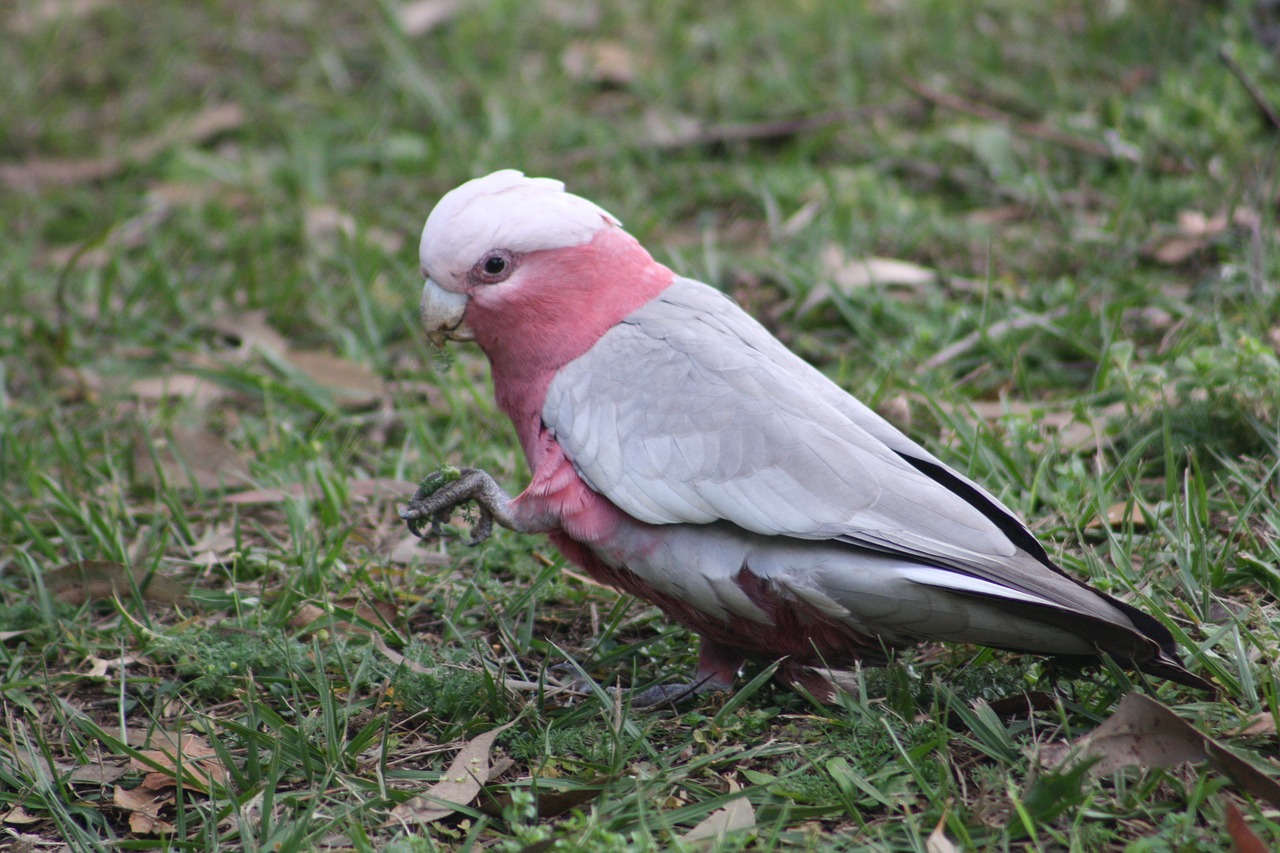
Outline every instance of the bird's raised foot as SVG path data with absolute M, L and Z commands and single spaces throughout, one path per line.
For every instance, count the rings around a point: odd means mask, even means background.
M 433 472 L 424 479 L 407 505 L 399 510 L 399 514 L 414 535 L 424 539 L 440 536 L 455 509 L 469 502 L 475 502 L 477 515 L 468 544 L 474 546 L 486 540 L 492 533 L 495 520 L 507 527 L 518 529 L 510 517 L 509 506 L 511 499 L 486 472 L 479 469 L 446 467 Z

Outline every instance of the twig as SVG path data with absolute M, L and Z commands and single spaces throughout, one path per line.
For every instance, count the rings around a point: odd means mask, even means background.
M 780 141 L 840 124 L 864 121 L 870 116 L 881 112 L 886 107 L 870 106 L 865 108 L 832 111 L 786 119 L 705 124 L 693 119 L 687 126 L 671 128 L 667 133 L 646 132 L 639 135 L 631 145 L 638 150 L 666 151 L 741 143 Z M 567 152 L 559 159 L 568 164 L 616 154 L 616 148 L 604 148 L 592 146 Z
M 922 370 L 937 369 L 972 349 L 982 341 L 1000 337 L 1009 332 L 1024 328 L 1039 326 L 1064 316 L 1068 308 L 1062 307 L 1042 315 L 1022 314 L 999 321 L 969 334 L 938 352 L 924 363 Z
M 1008 125 L 1016 134 L 1056 144 L 1092 156 L 1138 164 L 1143 161 L 1142 153 L 1129 146 L 1111 144 L 1074 135 L 1053 126 L 1040 122 L 1023 122 L 991 106 L 970 101 L 955 95 L 939 91 L 913 78 L 903 78 L 903 84 L 914 93 L 929 102 L 948 109 L 988 121 L 997 122 Z M 1163 157 L 1156 163 L 1163 171 L 1186 172 L 1186 167 L 1171 158 Z
M 1253 80 L 1237 62 L 1224 45 L 1218 49 L 1218 55 L 1221 60 L 1239 81 L 1255 104 L 1269 122 L 1275 129 L 1280 130 L 1280 114 Z

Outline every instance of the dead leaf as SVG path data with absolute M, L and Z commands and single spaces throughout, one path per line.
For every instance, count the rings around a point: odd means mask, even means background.
M 422 793 L 396 806 L 391 813 L 391 819 L 404 823 L 428 823 L 451 815 L 458 809 L 469 805 L 479 793 L 489 775 L 493 743 L 500 734 L 513 725 L 514 721 L 489 731 L 464 744 L 455 757 L 441 780 Z
M 1246 823 L 1244 817 L 1234 803 L 1227 801 L 1225 808 L 1227 819 L 1227 829 L 1236 853 L 1268 853 L 1268 848 Z
M 1041 760 L 1050 766 L 1060 766 L 1091 759 L 1098 759 L 1089 769 L 1090 775 L 1106 775 L 1128 766 L 1151 767 L 1169 767 L 1184 763 L 1209 762 L 1210 766 L 1229 777 L 1242 789 L 1276 807 L 1280 807 L 1280 784 L 1201 732 L 1161 703 L 1143 694 L 1130 692 L 1118 704 L 1112 716 L 1092 732 L 1072 742 L 1046 747 L 1041 752 Z
M 138 834 L 169 834 L 174 832 L 175 827 L 160 817 L 160 812 L 175 800 L 171 792 L 167 794 L 141 788 L 129 790 L 117 785 L 114 789 L 113 803 L 118 807 L 130 812 L 130 830 Z
M 1059 318 L 1066 315 L 1068 307 L 1060 307 L 1042 315 L 1021 313 L 990 324 L 984 328 L 974 331 L 936 353 L 922 365 L 921 370 L 934 370 L 965 354 L 983 341 L 997 339 L 1015 330 L 1040 326 L 1047 327 Z
M 709 839 L 721 839 L 729 833 L 754 828 L 756 822 L 754 808 L 748 799 L 744 796 L 732 801 L 725 806 L 714 811 L 683 835 L 682 840 L 688 842 Z M 740 792 L 740 786 L 732 779 L 727 779 L 730 794 Z
M 142 213 L 127 220 L 112 228 L 96 245 L 86 246 L 82 244 L 58 247 L 49 252 L 46 259 L 53 266 L 64 267 L 74 263 L 75 267 L 94 269 L 104 267 L 120 251 L 137 248 L 145 244 L 161 224 L 169 217 L 172 210 L 167 204 L 157 203 Z
M 3 823 L 15 825 L 26 825 L 43 821 L 46 817 L 37 815 L 33 815 L 26 811 L 20 804 L 11 809 L 0 819 Z
M 1168 266 L 1175 266 L 1183 264 L 1208 247 L 1208 241 L 1202 238 L 1181 236 L 1171 237 L 1159 243 L 1150 250 L 1150 257 L 1160 264 Z
M 288 348 L 286 339 L 268 323 L 266 310 L 260 309 L 224 317 L 211 319 L 205 325 L 247 350 L 256 349 L 267 354 L 283 357 Z
M 374 648 L 397 666 L 401 666 L 412 672 L 420 674 L 432 674 L 433 670 L 408 658 L 387 646 L 385 641 L 380 634 L 375 632 L 371 636 L 371 643 Z
M 642 119 L 643 128 L 642 139 L 643 144 L 661 149 L 677 148 L 698 144 L 703 132 L 703 123 L 695 117 L 689 115 L 651 107 L 644 112 Z
M 908 261 L 876 257 L 848 258 L 837 244 L 828 244 L 821 254 L 821 261 L 825 275 L 824 280 L 815 285 L 797 310 L 797 315 L 802 316 L 831 299 L 835 292 L 849 297 L 854 291 L 871 286 L 882 287 L 918 287 L 937 281 L 937 272 Z
M 191 402 L 196 408 L 206 408 L 224 397 L 226 393 L 221 386 L 206 377 L 194 374 L 176 372 L 157 377 L 150 377 L 136 380 L 129 385 L 129 393 L 143 401 L 156 403 L 167 400 L 183 400 Z
M 225 522 L 209 526 L 197 541 L 191 545 L 190 551 L 192 555 L 189 562 L 193 565 L 206 567 L 229 564 L 234 560 L 237 544 L 235 525 L 230 522 Z
M 962 848 L 948 838 L 943 830 L 946 818 L 946 813 L 939 820 L 934 829 L 927 838 L 925 843 L 926 853 L 962 853 Z
M 69 782 L 83 784 L 110 784 L 130 772 L 128 767 L 123 764 L 98 763 L 94 764 L 79 765 L 72 770 L 69 777 Z
M 134 472 L 141 483 L 157 485 L 162 481 L 170 487 L 180 488 L 193 485 L 204 490 L 217 491 L 246 483 L 251 479 L 247 460 L 225 440 L 207 431 L 173 426 L 166 431 L 152 434 L 149 447 L 145 437 L 139 436 L 134 446 Z
M 635 142 L 639 146 L 667 150 L 691 147 L 788 139 L 804 133 L 818 130 L 838 124 L 864 119 L 870 114 L 864 110 L 837 111 L 794 118 L 737 123 L 707 123 L 695 117 L 651 108 L 645 112 L 642 121 L 644 129 Z M 599 153 L 587 149 L 576 153 L 580 157 Z
M 123 669 L 129 665 L 138 661 L 135 655 L 125 655 L 112 659 L 95 657 L 91 655 L 87 660 L 90 665 L 89 671 L 81 675 L 90 678 L 105 678 L 112 669 Z
M 223 499 L 226 503 L 240 505 L 265 504 L 279 503 L 289 499 L 320 496 L 320 488 L 309 484 L 291 484 L 287 486 L 245 490 L 229 494 Z M 350 481 L 347 485 L 349 497 L 355 500 L 382 498 L 406 500 L 414 494 L 417 488 L 416 484 L 391 478 L 370 478 Z
M 452 560 L 447 554 L 423 546 L 423 540 L 415 535 L 408 533 L 399 539 L 386 555 L 386 559 L 390 562 L 402 565 L 411 565 L 417 563 L 429 566 L 439 566 L 448 565 Z
M 1229 228 L 1230 221 L 1226 213 L 1222 212 L 1207 217 L 1203 212 L 1191 210 L 1183 210 L 1177 214 L 1177 227 L 1182 234 L 1189 237 L 1211 237 L 1221 234 Z
M 73 19 L 86 17 L 109 4 L 111 0 L 36 0 L 26 3 L 8 19 L 8 27 L 14 32 L 28 34 L 45 25 L 66 22 Z
M 571 43 L 566 47 L 561 57 L 561 66 L 571 79 L 596 85 L 624 88 L 635 81 L 635 58 L 630 48 L 621 42 L 613 40 L 579 40 Z
M 183 735 L 180 743 L 175 746 L 170 737 L 157 749 L 139 750 L 139 755 L 144 756 L 163 769 L 157 770 L 153 764 L 134 758 L 131 763 L 134 768 L 147 773 L 138 791 L 145 789 L 156 791 L 177 785 L 180 773 L 182 787 L 208 794 L 211 790 L 225 788 L 229 780 L 229 774 L 205 736 L 187 733 Z
M 354 612 L 355 616 L 367 623 L 375 625 L 393 621 L 399 613 L 393 602 L 377 601 L 370 603 L 353 599 L 346 599 L 338 601 L 335 606 Z M 289 626 L 299 631 L 309 628 L 313 623 L 330 615 L 331 611 L 310 602 L 304 602 L 289 620 Z M 367 625 L 341 620 L 333 620 L 332 625 L 334 629 L 360 634 L 371 633 Z M 328 622 L 319 627 L 330 627 Z
M 1141 504 L 1135 501 L 1122 501 L 1111 505 L 1102 515 L 1096 515 L 1085 525 L 1085 529 L 1120 528 L 1130 525 L 1136 530 L 1146 529 L 1147 525 L 1146 517 Z
M 198 144 L 221 133 L 236 129 L 244 123 L 244 112 L 238 104 L 224 103 L 211 106 L 193 115 L 182 116 L 154 135 L 137 140 L 124 147 L 122 153 L 85 158 L 33 158 L 20 162 L 0 164 L 0 183 L 19 189 L 34 190 L 46 185 L 68 185 L 105 179 L 116 175 L 133 163 L 146 162 L 165 150 L 180 144 Z
M 144 600 L 173 605 L 186 599 L 186 591 L 177 581 L 158 573 L 150 573 L 141 566 L 129 567 L 116 561 L 87 560 L 68 563 L 46 572 L 42 579 L 46 588 L 56 600 L 74 605 L 95 600 L 109 600 L 116 596 L 128 596 L 134 588 L 140 589 Z
M 967 401 L 958 406 L 947 403 L 925 403 L 937 406 L 947 412 L 964 414 L 966 408 L 986 422 L 996 423 L 1009 416 L 1025 418 L 1033 421 L 1046 437 L 1046 442 L 1030 442 L 1029 447 L 1043 451 L 1049 444 L 1048 438 L 1061 450 L 1091 449 L 1098 450 L 1111 446 L 1115 439 L 1106 432 L 1107 421 L 1125 413 L 1124 404 L 1113 404 L 1081 414 L 1077 413 L 1074 401 L 1034 401 L 1004 398 L 998 400 L 983 400 Z
M 548 789 L 544 783 L 532 789 L 535 796 L 535 808 L 540 819 L 548 819 L 557 817 L 594 800 L 601 796 L 610 780 L 608 776 L 601 776 L 583 783 L 574 783 L 572 787 L 561 789 Z M 500 793 L 495 796 L 484 798 L 476 807 L 481 811 L 499 819 L 513 802 L 510 793 Z M 490 780 L 496 778 L 491 771 Z
M 306 208 L 304 212 L 304 228 L 308 243 L 321 252 L 334 252 L 340 247 L 335 238 L 340 235 L 352 240 L 361 235 L 367 242 L 383 249 L 391 255 L 403 248 L 404 240 L 403 235 L 374 227 L 360 228 L 352 216 L 331 205 L 320 205 Z
M 1257 715 L 1243 726 L 1235 734 L 1240 736 L 1255 737 L 1277 734 L 1277 724 L 1275 716 L 1268 712 Z
M 461 0 L 417 0 L 401 5 L 396 11 L 396 19 L 406 35 L 410 37 L 416 37 L 426 34 L 447 22 L 457 15 L 461 8 Z
M 365 366 L 333 354 L 319 351 L 301 352 L 291 352 L 286 353 L 286 360 L 315 383 L 330 391 L 340 405 L 350 408 L 365 408 L 374 404 L 385 395 L 386 389 L 381 377 Z
M 7 642 L 8 640 L 23 636 L 31 632 L 32 629 L 21 629 L 23 630 L 0 631 L 0 642 Z

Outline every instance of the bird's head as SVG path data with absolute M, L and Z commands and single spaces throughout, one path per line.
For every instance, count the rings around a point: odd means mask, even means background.
M 437 345 L 446 339 L 471 340 L 478 315 L 507 315 L 507 321 L 531 307 L 557 303 L 556 292 L 571 293 L 575 289 L 567 278 L 583 279 L 567 268 L 567 259 L 584 254 L 602 232 L 612 232 L 638 247 L 613 216 L 590 201 L 565 191 L 563 183 L 547 178 L 527 178 L 517 170 L 503 170 L 470 181 L 447 193 L 430 213 L 422 233 L 420 258 L 425 284 L 420 308 L 423 326 Z M 616 251 L 616 246 L 601 246 L 597 252 Z M 591 282 L 576 281 L 579 288 Z

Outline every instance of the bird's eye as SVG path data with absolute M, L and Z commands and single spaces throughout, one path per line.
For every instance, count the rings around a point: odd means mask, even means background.
M 515 270 L 518 256 L 505 249 L 498 249 L 487 254 L 476 262 L 469 274 L 473 283 L 487 285 L 496 284 L 507 280 Z

